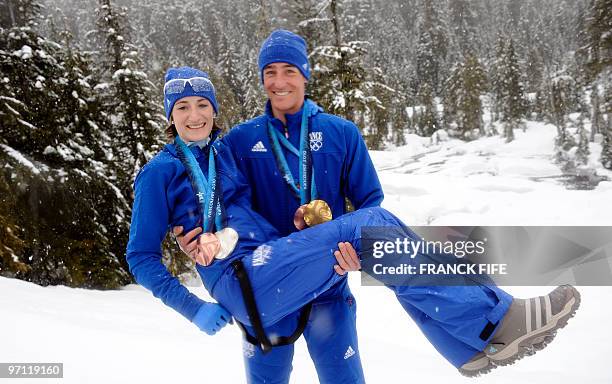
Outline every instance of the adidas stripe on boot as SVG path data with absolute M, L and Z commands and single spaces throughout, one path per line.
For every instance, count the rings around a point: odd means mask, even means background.
M 509 310 L 501 321 L 499 328 L 493 336 L 491 343 L 483 350 L 494 365 L 509 365 L 522 358 L 531 355 L 547 346 L 556 335 L 556 331 L 566 325 L 569 318 L 573 317 L 580 304 L 580 294 L 573 286 L 564 285 L 558 287 L 546 296 L 536 297 L 528 299 L 514 299 Z

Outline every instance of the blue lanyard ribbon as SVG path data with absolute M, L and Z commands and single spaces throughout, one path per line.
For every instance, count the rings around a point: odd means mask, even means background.
M 284 179 L 296 197 L 299 198 L 301 206 L 310 202 L 310 201 L 318 198 L 310 149 L 308 138 L 308 119 L 312 107 L 317 108 L 310 100 L 306 100 L 303 107 L 300 131 L 300 150 L 296 149 L 285 136 L 281 134 L 273 126 L 269 119 L 268 122 L 268 132 L 271 142 L 273 152 L 278 166 Z M 289 168 L 285 155 L 281 149 L 281 145 L 299 158 L 299 179 L 300 183 L 296 184 L 295 179 Z
M 211 139 L 207 147 L 208 153 L 208 180 L 205 176 L 193 153 L 181 138 L 177 134 L 175 141 L 178 156 L 185 167 L 190 181 L 197 198 L 198 204 L 198 210 L 202 218 L 202 225 L 204 232 L 212 232 L 221 230 L 225 227 L 226 219 L 225 211 L 221 196 L 221 188 L 219 176 L 216 170 L 215 155 L 215 149 L 212 145 L 214 138 Z

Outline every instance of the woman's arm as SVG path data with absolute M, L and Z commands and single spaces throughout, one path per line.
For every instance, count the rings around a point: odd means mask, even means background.
M 130 270 L 137 282 L 149 290 L 165 304 L 174 309 L 207 333 L 212 334 L 221 328 L 231 319 L 231 315 L 217 303 L 207 303 L 199 298 L 182 285 L 178 279 L 170 274 L 162 262 L 161 246 L 169 227 L 171 208 L 169 204 L 166 191 L 172 177 L 171 169 L 160 162 L 154 162 L 146 165 L 137 176 L 134 186 L 135 194 L 127 253 L 127 260 Z

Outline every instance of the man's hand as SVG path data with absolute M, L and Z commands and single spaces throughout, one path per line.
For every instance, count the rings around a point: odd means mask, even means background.
M 173 233 L 175 237 L 180 249 L 188 256 L 195 261 L 197 257 L 198 247 L 198 242 L 193 239 L 200 234 L 203 229 L 199 226 L 187 233 L 183 234 L 183 226 L 178 226 L 173 228 Z
M 348 272 L 353 271 L 359 271 L 361 268 L 360 260 L 356 252 L 351 243 L 347 242 L 342 242 L 337 244 L 339 249 L 333 253 L 338 263 L 337 265 L 334 265 L 334 271 L 340 275 L 343 275 Z

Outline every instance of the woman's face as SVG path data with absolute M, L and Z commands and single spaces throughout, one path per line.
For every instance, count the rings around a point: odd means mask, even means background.
M 213 121 L 214 111 L 210 102 L 205 98 L 197 96 L 190 96 L 179 99 L 174 105 L 172 112 L 172 118 L 178 134 L 183 141 L 188 142 L 200 141 L 208 137 L 212 130 L 213 126 Z

